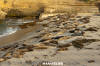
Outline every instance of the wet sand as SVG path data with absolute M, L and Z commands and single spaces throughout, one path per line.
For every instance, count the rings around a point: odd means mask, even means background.
M 32 36 L 30 35 L 35 35 L 36 33 L 35 32 L 41 28 L 39 27 L 43 28 L 39 25 L 33 25 L 35 26 L 31 27 L 19 30 L 16 32 L 10 35 L 6 36 L 0 38 L 0 47 L 7 46 L 8 46 L 16 42 L 27 39 L 28 38 Z

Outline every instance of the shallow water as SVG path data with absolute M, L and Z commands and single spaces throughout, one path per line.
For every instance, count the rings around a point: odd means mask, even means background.
M 16 32 L 17 30 L 21 30 L 20 29 L 19 25 L 21 25 L 25 23 L 32 22 L 32 20 L 28 20 L 20 19 L 6 19 L 8 20 L 0 21 L 0 37 L 6 36 Z
M 16 27 L 12 27 L 8 25 L 8 24 L 3 21 L 3 22 L 0 23 L 0 37 L 1 37 L 14 33 L 18 30 L 18 29 L 17 25 Z

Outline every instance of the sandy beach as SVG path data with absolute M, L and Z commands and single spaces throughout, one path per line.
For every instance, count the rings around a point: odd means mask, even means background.
M 0 66 L 57 66 L 55 65 L 49 65 L 47 64 L 43 65 L 43 63 L 50 63 L 54 62 L 59 63 L 61 62 L 64 65 L 57 65 L 60 66 L 99 66 L 100 64 L 100 51 L 99 53 L 100 47 L 100 16 L 94 15 L 95 14 L 89 15 L 87 14 L 83 16 L 80 14 L 81 15 L 71 16 L 69 19 L 68 17 L 65 13 L 64 15 L 57 15 L 52 17 L 48 17 L 47 19 L 40 21 L 42 22 L 37 22 L 38 25 L 33 26 L 33 28 L 27 28 L 17 32 L 11 35 L 10 37 L 8 36 L 1 39 L 0 40 L 0 46 L 2 46 L 0 49 Z M 41 26 L 39 25 L 40 23 L 41 25 Z

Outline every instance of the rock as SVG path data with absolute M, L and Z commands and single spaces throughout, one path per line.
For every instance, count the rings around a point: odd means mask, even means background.
M 84 41 L 80 39 L 76 39 L 78 40 L 72 42 L 72 44 L 75 48 L 82 49 L 84 47 L 83 42 Z
M 4 57 L 8 52 L 6 51 L 0 51 L 0 58 Z
M 34 46 L 34 49 L 47 49 L 49 47 L 44 45 L 44 44 L 37 44 L 32 46 Z
M 76 18 L 81 18 L 83 16 L 76 16 Z
M 81 31 L 85 31 L 87 29 L 86 26 L 82 25 L 79 25 L 79 27 L 78 25 L 76 29 L 79 29 Z
M 76 31 L 70 36 L 83 36 L 84 32 L 82 31 Z
M 76 48 L 82 49 L 84 46 L 84 44 L 89 44 L 93 42 L 100 41 L 97 39 L 92 39 L 84 38 L 80 38 L 72 42 L 72 45 Z
M 89 18 L 91 17 L 84 17 L 78 20 L 79 22 L 88 23 L 90 22 Z
M 47 39 L 42 39 L 38 42 L 43 42 L 49 40 Z
M 63 37 L 62 37 L 57 41 L 62 40 L 66 40 L 72 38 L 69 36 L 65 36 Z
M 57 46 L 58 45 L 58 41 L 56 40 L 49 40 L 45 42 L 42 43 L 48 46 Z
M 68 31 L 73 35 L 70 36 L 83 36 L 84 33 L 85 32 L 79 29 L 72 29 Z
M 46 24 L 50 23 L 50 21 L 46 20 L 44 20 L 40 22 L 37 22 L 37 24 L 43 24 L 41 25 Z
M 65 33 L 58 35 L 61 36 L 72 36 L 73 33 L 65 32 Z
M 28 51 L 26 50 L 30 51 L 33 51 L 34 46 L 32 45 L 27 45 L 25 50 Z
M 49 47 L 45 46 L 42 46 L 38 47 L 33 48 L 35 49 L 47 49 Z
M 6 19 L 5 18 L 5 17 L 7 13 L 3 12 L 0 8 L 0 20 Z
M 59 32 L 61 30 L 57 29 L 55 29 L 51 31 L 53 32 L 56 33 L 54 32 Z
M 60 35 L 64 34 L 65 31 L 63 30 L 61 31 L 60 31 L 55 35 Z
M 74 38 L 65 39 L 67 40 L 62 40 L 58 41 L 58 47 L 68 47 L 72 45 L 71 43 L 74 41 L 75 41 L 80 38 L 82 37 L 72 37 Z
M 77 19 L 73 18 L 70 18 L 69 21 L 75 21 Z
M 0 58 L 0 62 L 4 61 L 4 59 L 2 58 Z
M 57 51 L 64 51 L 69 49 L 65 47 L 57 49 Z
M 11 53 L 8 53 L 8 55 L 7 53 L 5 57 L 8 59 L 12 58 L 12 57 Z
M 69 30 L 70 33 L 74 33 L 75 32 L 74 28 L 73 30 Z
M 59 39 L 65 36 L 57 36 L 55 37 L 50 38 L 53 39 Z
M 85 30 L 86 31 L 97 31 L 97 28 L 95 27 L 90 27 Z
M 89 60 L 88 63 L 92 63 L 96 61 L 94 60 Z

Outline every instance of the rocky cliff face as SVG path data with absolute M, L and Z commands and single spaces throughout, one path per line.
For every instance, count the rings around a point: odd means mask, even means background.
M 97 12 L 97 10 L 95 9 L 94 10 L 93 9 L 91 10 L 90 8 L 95 8 L 97 8 L 93 6 L 93 7 L 85 5 L 83 6 L 77 5 L 77 0 L 0 0 L 0 4 L 1 4 L 0 8 L 0 12 L 1 16 L 0 14 L 0 19 L 4 19 L 6 15 L 7 16 L 11 17 L 16 16 L 32 16 L 32 17 L 37 14 L 38 14 L 38 10 L 40 13 L 40 8 L 44 8 L 45 6 L 45 13 L 64 13 L 70 10 L 75 10 L 75 9 L 80 12 L 91 12 L 93 10 L 93 12 L 94 11 Z M 88 11 L 89 9 L 90 11 Z
M 45 0 L 39 1 L 41 0 L 0 0 L 0 5 L 1 3 L 0 9 L 0 13 L 1 13 L 3 14 L 2 15 L 6 16 L 6 15 L 11 17 L 14 16 L 23 16 L 21 15 L 26 16 L 33 16 L 40 8 L 44 7 L 44 4 L 43 3 L 47 2 Z M 3 13 L 1 12 L 5 12 Z M 1 19 L 2 19 L 2 18 L 1 17 Z
M 4 19 L 6 14 L 8 13 L 3 12 L 0 8 L 0 19 Z

